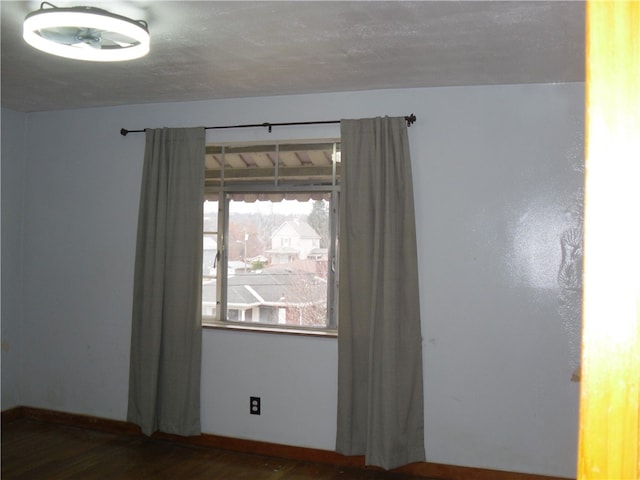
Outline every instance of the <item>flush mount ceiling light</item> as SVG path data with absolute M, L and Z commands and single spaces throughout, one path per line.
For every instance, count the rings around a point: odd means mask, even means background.
M 147 54 L 149 50 L 150 41 L 147 22 L 140 20 L 133 20 L 95 7 L 81 7 L 59 8 L 47 2 L 42 2 L 39 10 L 29 13 L 25 18 L 23 29 L 23 38 L 30 45 L 47 53 L 68 58 L 90 61 L 121 61 L 139 58 Z

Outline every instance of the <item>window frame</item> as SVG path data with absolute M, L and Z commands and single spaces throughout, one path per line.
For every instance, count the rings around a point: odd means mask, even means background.
M 339 139 L 315 139 L 302 141 L 297 140 L 289 141 L 238 143 L 215 143 L 215 147 L 221 147 L 223 158 L 226 146 L 273 146 L 276 157 L 274 168 L 274 175 L 263 180 L 234 183 L 225 183 L 225 162 L 221 162 L 220 175 L 220 183 L 216 185 L 205 185 L 203 201 L 213 196 L 217 197 L 218 207 L 217 232 L 208 232 L 203 228 L 203 235 L 214 235 L 217 241 L 216 264 L 216 295 L 215 316 L 201 314 L 202 326 L 206 328 L 218 328 L 232 330 L 334 337 L 338 334 L 338 291 L 339 277 L 338 266 L 339 244 L 339 222 L 338 217 L 340 193 L 339 175 L 337 169 L 340 160 Z M 230 203 L 234 194 L 249 193 L 253 194 L 306 193 L 318 192 L 329 195 L 329 238 L 327 266 L 327 313 L 326 326 L 307 326 L 235 321 L 229 319 L 228 306 L 228 270 Z M 300 144 L 311 145 L 333 144 L 331 183 L 326 181 L 317 183 L 316 179 L 297 179 L 293 180 L 279 177 L 279 145 Z

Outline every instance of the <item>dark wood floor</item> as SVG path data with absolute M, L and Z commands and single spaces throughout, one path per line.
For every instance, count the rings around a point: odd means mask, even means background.
M 1 478 L 5 480 L 24 479 L 34 480 L 103 479 L 118 480 L 122 479 L 221 480 L 304 480 L 308 479 L 399 480 L 426 480 L 422 477 L 407 476 L 374 470 L 350 469 L 336 466 L 250 455 L 208 448 L 195 447 L 138 436 L 125 436 L 29 420 L 21 419 L 2 426 L 1 459 Z

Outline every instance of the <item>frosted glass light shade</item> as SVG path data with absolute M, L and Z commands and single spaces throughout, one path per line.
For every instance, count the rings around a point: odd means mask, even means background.
M 23 25 L 23 37 L 26 42 L 35 48 L 50 54 L 73 59 L 89 61 L 122 61 L 140 58 L 149 52 L 150 38 L 145 22 L 132 20 L 97 8 L 88 7 L 56 8 L 42 8 L 27 15 Z M 56 38 L 56 30 L 76 31 L 78 35 L 62 40 Z M 117 40 L 109 40 L 110 36 Z

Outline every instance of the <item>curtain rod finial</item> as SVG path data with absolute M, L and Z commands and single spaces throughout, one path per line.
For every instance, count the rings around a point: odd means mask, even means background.
M 129 132 L 127 129 L 123 128 L 121 128 L 120 131 L 120 133 L 122 136 L 126 136 Z
M 407 126 L 411 126 L 417 119 L 418 118 L 414 115 L 416 114 L 411 113 L 409 116 L 405 117 L 406 123 L 407 121 Z

